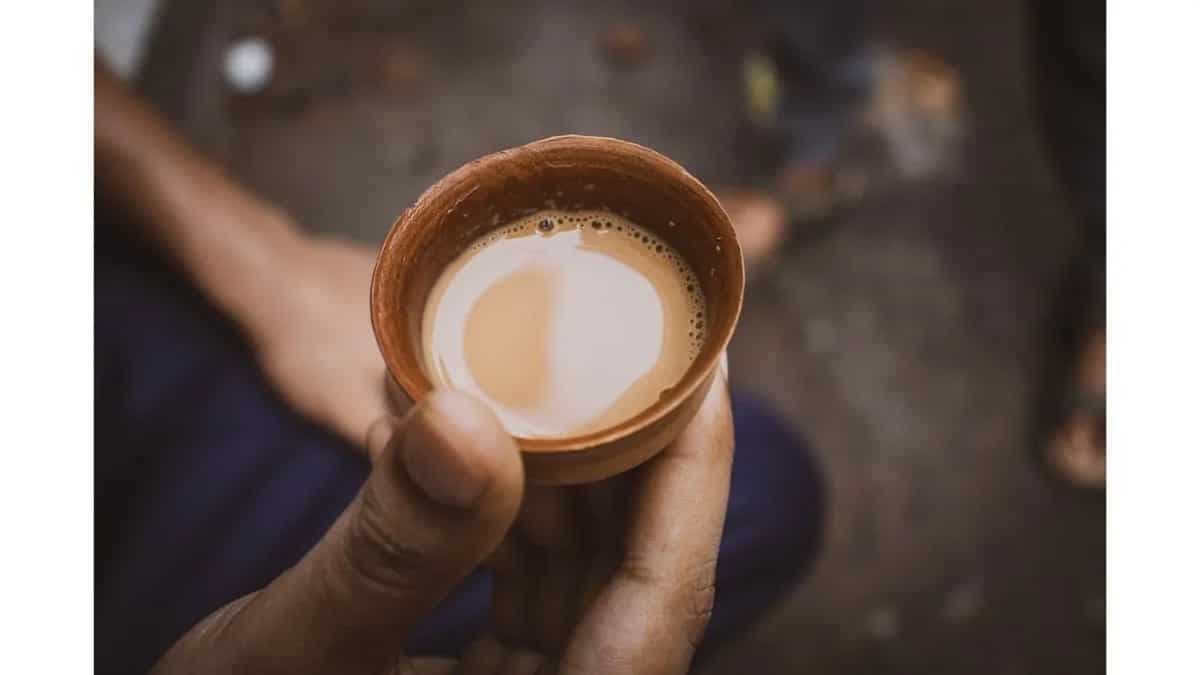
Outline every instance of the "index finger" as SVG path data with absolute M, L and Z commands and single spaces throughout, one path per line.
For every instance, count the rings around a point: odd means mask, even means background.
M 711 588 L 729 493 L 734 445 L 733 424 L 728 390 L 726 361 L 724 356 L 697 414 L 676 440 L 646 466 L 636 485 L 629 529 L 627 535 L 622 573 L 665 589 L 686 579 L 694 579 L 699 586 Z
M 636 482 L 622 560 L 610 582 L 605 586 L 576 632 L 595 639 L 573 641 L 563 661 L 579 672 L 685 673 L 708 623 L 714 599 L 717 557 L 729 493 L 733 453 L 733 428 L 724 358 L 696 415 L 675 442 L 636 472 Z

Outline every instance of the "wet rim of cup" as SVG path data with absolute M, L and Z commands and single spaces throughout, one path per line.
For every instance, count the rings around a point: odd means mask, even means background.
M 693 361 L 670 395 L 618 424 L 582 435 L 547 438 L 514 437 L 524 452 L 547 453 L 581 451 L 627 437 L 659 421 L 691 396 L 718 364 L 731 339 L 742 309 L 745 278 L 740 244 L 726 212 L 711 191 L 678 163 L 652 149 L 621 139 L 580 135 L 560 135 L 490 154 L 464 164 L 429 187 L 412 205 L 401 213 L 383 241 L 371 281 L 370 309 L 373 332 L 389 373 L 405 392 L 416 401 L 420 401 L 434 389 L 422 367 L 413 372 L 397 365 L 399 348 L 385 338 L 380 326 L 385 292 L 395 294 L 399 288 L 393 283 L 386 286 L 379 269 L 395 267 L 398 246 L 413 214 L 421 211 L 425 203 L 494 165 L 511 162 L 526 155 L 543 153 L 576 143 L 598 144 L 615 153 L 636 156 L 653 165 L 667 177 L 671 168 L 676 173 L 670 178 L 688 184 L 697 199 L 704 202 L 707 210 L 717 216 L 716 229 L 722 230 L 723 242 L 732 242 L 737 252 L 735 269 L 730 271 L 737 299 L 729 320 L 721 325 L 719 333 L 708 333 L 702 352 L 715 342 L 721 346 L 705 362 Z

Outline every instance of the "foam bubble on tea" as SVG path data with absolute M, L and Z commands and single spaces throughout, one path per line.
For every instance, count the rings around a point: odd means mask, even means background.
M 489 403 L 512 435 L 531 438 L 576 436 L 608 428 L 641 413 L 681 380 L 703 343 L 706 330 L 705 304 L 697 277 L 680 255 L 652 232 L 607 211 L 560 211 L 546 210 L 505 225 L 474 243 L 441 274 L 425 307 L 422 326 L 423 352 L 427 371 L 435 387 L 461 390 Z

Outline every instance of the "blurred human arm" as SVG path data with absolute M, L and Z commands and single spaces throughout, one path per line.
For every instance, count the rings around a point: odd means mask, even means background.
M 367 302 L 374 252 L 360 245 L 309 236 L 298 229 L 285 212 L 248 191 L 200 153 L 104 68 L 98 56 L 95 74 L 95 164 L 97 188 L 123 209 L 142 232 L 221 310 L 243 331 L 265 373 L 282 396 L 300 412 L 361 446 L 368 426 L 386 411 L 382 361 L 371 334 Z

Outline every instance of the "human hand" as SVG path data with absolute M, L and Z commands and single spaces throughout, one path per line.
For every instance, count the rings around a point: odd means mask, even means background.
M 564 487 L 529 487 L 513 529 L 487 563 L 496 576 L 489 633 L 466 651 L 457 673 L 685 673 L 708 624 L 715 592 L 717 556 L 727 503 L 733 458 L 733 428 L 727 385 L 725 359 L 699 411 L 677 440 L 651 461 L 632 471 L 595 484 Z
M 369 247 L 346 241 L 306 238 L 278 253 L 280 261 L 271 268 L 277 277 L 272 305 L 247 312 L 244 321 L 260 366 L 278 393 L 300 413 L 363 448 L 370 424 L 388 412 L 384 365 L 371 330 L 367 299 L 375 255 Z
M 160 675 L 217 672 L 371 675 L 458 673 L 684 673 L 704 629 L 713 598 L 716 556 L 724 518 L 732 460 L 732 425 L 723 369 L 696 417 L 676 442 L 643 467 L 605 483 L 567 488 L 531 488 L 525 495 L 519 451 L 493 414 L 471 398 L 448 392 L 436 392 L 402 419 L 386 418 L 372 427 L 368 443 L 373 469 L 362 491 L 324 537 L 297 565 L 260 591 L 235 601 L 203 620 L 172 647 L 153 670 Z M 491 630 L 457 662 L 407 657 L 401 649 L 409 632 L 458 582 L 484 561 L 497 573 Z

